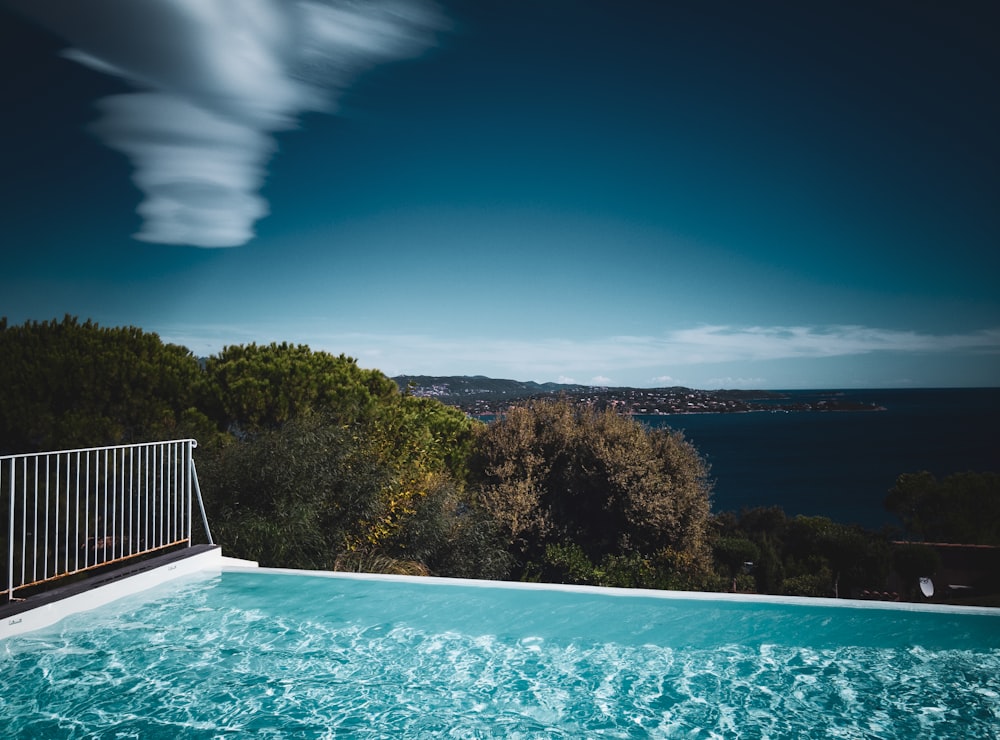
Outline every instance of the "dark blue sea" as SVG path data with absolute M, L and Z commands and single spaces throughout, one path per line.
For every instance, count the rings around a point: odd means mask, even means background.
M 762 412 L 719 414 L 693 414 L 634 417 L 651 426 L 669 426 L 683 432 L 709 462 L 714 483 L 713 511 L 738 511 L 743 508 L 778 505 L 788 514 L 822 515 L 844 523 L 857 523 L 873 529 L 899 522 L 883 509 L 883 500 L 899 474 L 926 470 L 939 476 L 972 470 L 1000 472 L 1000 388 L 984 389 L 912 389 L 783 392 L 792 400 L 813 401 L 826 398 L 872 403 L 884 407 L 885 411 L 797 412 Z

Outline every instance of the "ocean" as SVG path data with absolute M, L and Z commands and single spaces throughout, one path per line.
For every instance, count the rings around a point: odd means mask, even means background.
M 940 477 L 961 471 L 1000 471 L 1000 388 L 982 389 L 899 389 L 796 391 L 784 392 L 792 400 L 814 401 L 826 397 L 875 404 L 885 411 L 801 412 L 768 412 L 639 416 L 634 418 L 652 427 L 667 426 L 684 432 L 710 465 L 714 488 L 712 507 L 714 512 L 777 505 L 789 515 L 821 515 L 843 523 L 856 523 L 874 530 L 899 521 L 883 509 L 883 500 L 900 474 L 926 470 Z

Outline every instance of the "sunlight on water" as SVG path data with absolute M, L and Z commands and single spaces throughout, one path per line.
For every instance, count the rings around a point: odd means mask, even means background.
M 493 589 L 227 572 L 222 577 L 155 590 L 142 600 L 71 617 L 54 627 L 0 643 L 0 712 L 12 737 L 343 737 L 566 738 L 723 737 L 762 738 L 799 737 L 995 737 L 1000 719 L 1000 617 L 607 596 L 520 589 Z

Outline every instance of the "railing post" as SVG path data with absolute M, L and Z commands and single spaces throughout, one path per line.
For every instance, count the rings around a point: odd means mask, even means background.
M 9 476 L 10 480 L 9 491 L 9 520 L 8 535 L 9 539 L 7 556 L 8 560 L 8 565 L 7 600 L 12 601 L 14 597 L 14 547 L 15 543 L 14 534 L 14 522 L 15 508 L 14 504 L 15 486 L 15 478 L 14 471 L 15 467 L 14 458 L 10 458 L 9 465 Z
M 192 539 L 193 535 L 192 518 L 192 493 L 191 474 L 192 448 L 192 443 L 189 439 L 184 445 L 185 455 L 183 480 L 184 478 L 184 482 L 186 517 L 186 534 L 189 548 L 193 545 Z
M 192 456 L 191 461 L 191 470 L 192 474 L 191 479 L 194 493 L 196 494 L 204 528 L 209 545 L 215 544 L 211 534 L 206 513 L 204 506 L 195 464 Z

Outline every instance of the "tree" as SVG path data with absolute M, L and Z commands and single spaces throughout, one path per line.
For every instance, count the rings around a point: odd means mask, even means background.
M 481 504 L 503 529 L 523 573 L 529 562 L 544 563 L 548 545 L 576 545 L 590 563 L 601 562 L 607 554 L 653 554 L 667 548 L 688 559 L 694 568 L 708 563 L 706 529 L 709 513 L 709 485 L 705 463 L 681 434 L 668 430 L 650 430 L 632 420 L 609 411 L 601 413 L 560 400 L 532 402 L 509 410 L 505 416 L 477 432 L 471 465 L 473 481 Z
M 989 472 L 967 472 L 950 475 L 940 481 L 928 471 L 900 475 L 894 487 L 889 492 L 884 503 L 886 509 L 898 516 L 909 534 L 917 540 L 969 544 L 1000 545 L 1000 474 Z
M 781 594 L 784 578 L 784 566 L 779 553 L 774 544 L 773 535 L 763 532 L 759 537 L 759 552 L 752 571 L 757 593 Z
M 273 343 L 265 346 L 255 344 L 228 346 L 219 354 L 208 359 L 205 369 L 213 395 L 212 417 L 222 426 L 244 434 L 274 428 L 307 411 L 318 412 L 340 423 L 347 424 L 369 417 L 380 403 L 395 399 L 400 395 L 394 382 L 379 371 L 361 369 L 352 357 L 312 351 L 308 346 Z
M 395 558 L 421 562 L 432 575 L 467 578 L 503 579 L 508 575 L 511 562 L 498 528 L 492 520 L 449 475 L 437 475 L 428 485 L 426 494 L 415 499 L 412 513 L 402 520 L 399 530 L 385 546 L 385 551 Z
M 393 469 L 379 456 L 367 436 L 330 422 L 315 414 L 303 414 L 275 429 L 265 430 L 247 438 L 202 453 L 198 463 L 202 491 L 216 538 L 233 556 L 257 560 L 268 566 L 319 569 L 332 569 L 338 556 L 352 548 L 365 522 L 379 519 L 386 503 L 380 493 L 392 483 Z
M 864 582 L 874 575 L 876 582 L 883 581 L 888 574 L 888 551 L 884 544 L 878 546 L 879 541 L 874 539 L 859 527 L 842 525 L 831 522 L 820 537 L 819 548 L 826 558 L 833 573 L 833 596 L 839 599 L 842 590 L 849 595 L 853 588 L 875 584 Z
M 724 566 L 727 570 L 732 582 L 732 592 L 737 592 L 737 577 L 746 566 L 752 567 L 759 556 L 760 551 L 757 545 L 748 539 L 733 537 L 722 537 L 715 542 L 713 546 L 714 555 Z
M 722 574 L 731 578 L 736 556 L 724 558 L 731 542 L 748 541 L 758 548 L 752 572 L 758 592 L 803 595 L 841 596 L 862 588 L 883 588 L 888 575 L 890 558 L 886 538 L 855 525 L 845 525 L 823 517 L 797 516 L 789 519 L 779 507 L 762 507 L 743 511 L 738 518 L 727 512 L 722 512 L 714 517 L 716 559 L 722 564 Z
M 402 395 L 394 382 L 379 371 L 360 369 L 353 358 L 312 351 L 306 345 L 272 344 L 263 347 L 255 344 L 228 347 L 206 363 L 206 372 L 215 395 L 214 419 L 244 440 L 271 431 L 308 414 L 318 414 L 326 424 L 340 426 L 368 446 L 370 456 L 393 471 L 380 492 L 384 504 L 372 511 L 372 517 L 358 520 L 352 549 L 377 549 L 394 536 L 404 518 L 414 513 L 416 499 L 426 495 L 436 476 L 447 473 L 457 484 L 464 482 L 473 422 L 459 410 L 445 406 L 436 400 Z
M 787 521 L 784 534 L 784 541 L 786 556 L 790 565 L 791 578 L 786 578 L 783 587 L 787 590 L 797 588 L 802 590 L 797 595 L 839 596 L 841 575 L 846 569 L 850 569 L 861 555 L 859 539 L 854 538 L 852 530 L 825 517 L 799 515 Z
M 199 462 L 199 475 L 216 538 L 230 553 L 272 566 L 318 569 L 363 569 L 469 577 L 500 578 L 507 574 L 508 558 L 491 520 L 469 500 L 460 483 L 453 480 L 441 455 L 420 446 L 427 428 L 414 416 L 386 429 L 386 417 L 346 426 L 320 414 L 307 411 L 276 428 L 263 430 L 204 453 Z
M 26 452 L 125 443 L 191 436 L 205 440 L 214 434 L 214 428 L 200 408 L 206 403 L 206 389 L 197 359 L 184 347 L 163 343 L 158 336 L 133 327 L 103 328 L 89 320 L 82 323 L 68 315 L 61 321 L 29 322 L 17 327 L 0 321 L 0 452 Z

